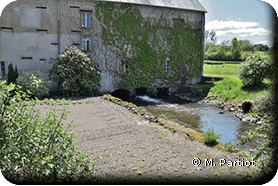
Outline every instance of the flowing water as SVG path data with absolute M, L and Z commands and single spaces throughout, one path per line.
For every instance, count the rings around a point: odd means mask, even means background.
M 151 113 L 155 116 L 160 114 L 164 114 L 168 118 L 173 120 L 177 120 L 190 125 L 196 128 L 201 129 L 204 133 L 209 129 L 207 128 L 213 129 L 215 133 L 221 135 L 219 141 L 224 145 L 229 142 L 235 144 L 240 140 L 245 131 L 256 128 L 256 124 L 245 123 L 238 119 L 231 112 L 226 112 L 223 114 L 218 113 L 223 110 L 222 109 L 198 103 L 191 103 L 189 100 L 181 99 L 175 96 L 164 96 L 157 98 L 153 98 L 146 95 L 142 95 L 131 98 L 122 98 L 123 100 L 131 102 L 138 106 L 143 106 Z M 247 151 L 251 148 L 255 148 L 259 146 L 255 141 L 261 139 L 256 139 L 244 145 L 236 145 L 236 147 L 242 150 Z

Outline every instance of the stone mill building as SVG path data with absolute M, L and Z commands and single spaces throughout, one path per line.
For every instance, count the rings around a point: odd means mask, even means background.
M 68 46 L 76 47 L 89 56 L 93 62 L 101 68 L 101 82 L 100 92 L 113 92 L 120 89 L 124 89 L 134 93 L 135 88 L 148 88 L 155 89 L 166 88 L 172 93 L 182 84 L 194 84 L 200 81 L 203 74 L 203 55 L 205 15 L 206 11 L 198 0 L 17 0 L 7 5 L 2 12 L 0 19 L 0 47 L 1 79 L 7 79 L 8 66 L 11 62 L 16 65 L 20 76 L 24 71 L 39 70 L 47 75 L 52 66 L 49 58 L 57 58 Z M 57 90 L 57 86 L 54 81 L 51 86 L 51 90 Z

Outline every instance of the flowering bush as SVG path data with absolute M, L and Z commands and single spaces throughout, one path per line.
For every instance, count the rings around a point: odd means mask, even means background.
M 250 85 L 254 85 L 262 83 L 263 80 L 266 76 L 267 78 L 268 73 L 271 73 L 271 59 L 268 57 L 263 57 L 258 54 L 253 54 L 249 56 L 248 56 L 246 60 L 239 66 L 239 70 L 240 72 L 239 77 L 242 81 L 244 85 L 248 86 Z
M 35 96 L 39 98 L 41 98 L 49 95 L 49 87 L 51 82 L 49 81 L 47 81 L 46 77 L 41 72 L 37 71 L 31 71 L 27 72 L 24 72 L 22 76 L 19 76 L 16 80 L 17 84 L 20 86 L 22 86 L 22 90 L 26 92 L 28 90 Z
M 76 48 L 68 47 L 65 52 L 56 59 L 50 59 L 54 64 L 52 68 L 49 72 L 49 77 L 55 81 L 56 81 L 60 89 L 60 94 L 61 92 L 64 96 L 83 95 L 91 95 L 97 93 L 100 86 L 100 80 L 101 76 L 100 73 L 100 69 L 92 63 L 89 57 L 75 47 Z

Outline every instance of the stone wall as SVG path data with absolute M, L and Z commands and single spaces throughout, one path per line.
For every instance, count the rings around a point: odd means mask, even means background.
M 53 64 L 49 64 L 50 58 L 56 58 L 58 54 L 58 8 L 56 0 L 17 0 L 6 6 L 1 15 L 0 22 L 1 27 L 0 34 L 0 61 L 6 62 L 6 74 L 8 64 L 11 62 L 18 67 L 19 75 L 28 70 L 39 70 L 46 75 Z M 129 88 L 119 84 L 120 79 L 111 73 L 107 67 L 121 68 L 121 59 L 117 58 L 115 54 L 110 51 L 109 47 L 103 45 L 103 41 L 101 36 L 103 23 L 96 18 L 95 11 L 96 2 L 88 0 L 79 1 L 73 0 L 60 0 L 60 49 L 61 53 L 69 46 L 75 46 L 82 50 L 82 38 L 85 36 L 90 38 L 90 49 L 83 52 L 89 55 L 94 62 L 100 66 L 102 70 L 101 87 L 101 92 L 111 92 L 120 88 Z M 179 10 L 167 8 L 158 8 L 149 6 L 133 5 L 138 7 L 146 20 L 154 20 L 161 16 L 163 16 L 169 20 L 173 27 L 173 18 L 182 18 L 192 25 L 193 29 L 202 29 L 202 12 Z M 89 12 L 91 16 L 90 18 L 91 24 L 91 28 L 82 28 L 82 12 Z M 193 84 L 199 82 L 202 74 L 197 78 L 189 81 Z M 57 87 L 56 84 L 53 82 L 51 89 L 56 91 Z

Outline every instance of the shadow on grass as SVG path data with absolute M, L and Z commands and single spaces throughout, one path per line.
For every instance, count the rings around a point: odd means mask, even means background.
M 255 85 L 247 86 L 243 86 L 240 88 L 244 91 L 246 91 L 251 93 L 255 92 L 259 92 L 260 91 L 269 89 L 271 86 L 271 84 L 269 83 L 262 82 L 262 83 Z

